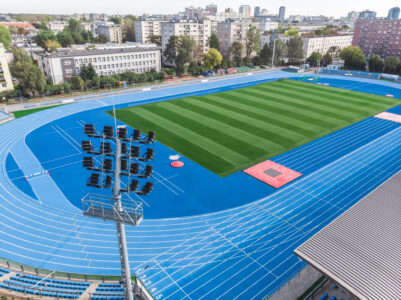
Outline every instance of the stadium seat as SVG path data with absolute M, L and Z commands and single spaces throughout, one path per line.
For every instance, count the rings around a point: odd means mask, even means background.
M 150 165 L 146 165 L 146 166 L 142 173 L 138 175 L 138 177 L 143 178 L 148 178 L 152 176 L 153 171 L 153 167 Z
M 154 184 L 151 182 L 146 182 L 144 186 L 142 187 L 140 191 L 137 192 L 137 194 L 142 195 L 147 195 L 152 191 Z
M 148 148 L 146 152 L 143 157 L 140 157 L 139 160 L 142 161 L 149 161 L 153 159 L 154 157 L 154 149 L 152 148 Z

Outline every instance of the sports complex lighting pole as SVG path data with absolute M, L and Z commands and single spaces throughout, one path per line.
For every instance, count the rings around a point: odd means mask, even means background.
M 271 66 L 272 70 L 274 67 L 275 51 L 276 45 L 276 41 L 278 38 L 278 31 L 274 31 L 272 32 L 273 46 L 272 61 Z
M 121 266 L 122 279 L 125 287 L 128 299 L 131 300 L 133 299 L 133 292 L 131 276 L 126 238 L 125 225 L 124 223 L 117 220 L 115 220 L 117 231 L 119 246 Z M 115 170 L 115 177 L 113 191 L 114 204 L 119 213 L 123 213 L 123 210 L 121 200 L 121 176 L 120 178 L 121 170 L 121 140 L 117 136 L 117 131 L 116 133 Z
M 144 156 L 140 157 L 138 146 L 133 146 L 135 143 L 146 144 L 154 143 L 155 135 L 154 131 L 150 131 L 148 135 L 142 139 L 140 131 L 136 129 L 132 135 L 128 137 L 128 131 L 125 127 L 118 130 L 115 122 L 115 135 L 112 126 L 105 126 L 102 133 L 96 132 L 93 124 L 85 124 L 84 129 L 84 133 L 89 137 L 101 139 L 101 145 L 98 151 L 93 147 L 90 141 L 82 141 L 82 147 L 83 151 L 93 155 L 102 155 L 102 161 L 100 166 L 96 166 L 94 157 L 84 157 L 83 166 L 89 170 L 97 172 L 101 172 L 101 178 L 99 173 L 93 173 L 86 185 L 97 188 L 112 188 L 113 194 L 111 198 L 106 196 L 89 194 L 82 199 L 83 215 L 113 221 L 116 223 L 119 247 L 121 267 L 121 278 L 125 291 L 125 299 L 132 300 L 134 295 L 130 269 L 127 244 L 126 239 L 125 224 L 136 226 L 143 220 L 143 204 L 139 201 L 135 201 L 128 197 L 122 199 L 122 193 L 136 193 L 140 195 L 147 195 L 153 190 L 153 182 L 147 182 L 142 186 L 142 190 L 137 190 L 139 182 L 135 179 L 125 188 L 120 187 L 122 186 L 121 176 L 127 176 L 129 181 L 131 177 L 144 178 L 148 178 L 152 176 L 153 170 L 153 166 L 147 165 L 143 172 L 139 173 L 139 166 L 138 161 L 149 161 L 153 159 L 154 150 L 148 147 Z M 115 151 L 113 152 L 109 141 L 115 141 Z M 106 173 L 114 174 L 114 184 L 112 187 L 112 177 Z M 115 164 L 112 171 L 112 159 L 109 158 L 114 158 Z M 131 146 L 128 152 L 127 142 Z M 128 171 L 128 162 L 131 163 Z

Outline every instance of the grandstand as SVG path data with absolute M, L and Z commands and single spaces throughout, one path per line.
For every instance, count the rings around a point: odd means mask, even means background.
M 401 160 L 401 124 L 392 120 L 371 116 L 381 110 L 400 115 L 401 109 L 397 104 L 401 96 L 401 91 L 397 83 L 361 78 L 330 75 L 320 75 L 320 79 L 308 84 L 314 89 L 337 88 L 372 94 L 371 98 L 392 94 L 393 98 L 379 97 L 383 102 L 392 103 L 319 137 L 289 148 L 277 155 L 264 158 L 303 175 L 283 186 L 275 188 L 239 170 L 222 177 L 181 153 L 158 141 L 154 144 L 155 152 L 154 193 L 147 198 L 136 198 L 144 203 L 144 220 L 138 228 L 126 227 L 131 270 L 143 283 L 155 299 L 258 299 L 275 294 L 308 264 L 294 255 L 294 250 L 400 170 Z M 83 155 L 79 144 L 85 137 L 82 132 L 83 124 L 90 123 L 100 127 L 111 122 L 112 118 L 107 114 L 113 104 L 122 109 L 187 97 L 198 97 L 252 87 L 282 78 L 301 80 L 298 75 L 276 71 L 194 83 L 115 95 L 111 94 L 42 111 L 0 125 L 0 216 L 1 232 L 0 257 L 9 262 L 17 262 L 23 266 L 20 271 L 4 272 L 0 279 L 4 293 L 11 290 L 21 295 L 28 293 L 48 293 L 51 297 L 91 295 L 93 299 L 121 298 L 121 287 L 117 281 L 102 285 L 91 280 L 89 287 L 70 282 L 84 283 L 88 281 L 73 274 L 84 274 L 89 278 L 96 276 L 119 276 L 120 262 L 114 224 L 84 217 L 81 210 L 81 200 L 91 189 L 84 184 L 90 174 L 80 171 Z M 172 168 L 170 156 L 185 163 L 182 168 Z M 47 274 L 33 274 L 35 269 L 50 270 Z M 60 271 L 71 277 L 63 279 L 56 276 Z M 139 153 L 146 153 L 146 145 L 142 145 Z

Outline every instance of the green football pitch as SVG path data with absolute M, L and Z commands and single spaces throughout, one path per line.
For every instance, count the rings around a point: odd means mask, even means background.
M 158 141 L 197 163 L 223 177 L 244 169 L 320 137 L 399 104 L 401 100 L 297 81 L 285 80 L 265 83 L 250 87 L 202 96 L 195 96 L 122 109 L 117 111 L 117 118 L 131 126 L 145 132 L 155 130 Z

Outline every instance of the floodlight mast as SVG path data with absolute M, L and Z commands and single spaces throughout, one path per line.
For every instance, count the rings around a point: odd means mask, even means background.
M 105 180 L 99 184 L 99 174 L 93 172 L 86 185 L 98 188 L 112 188 L 113 196 L 109 197 L 98 195 L 89 194 L 82 199 L 83 215 L 113 221 L 116 223 L 119 247 L 121 267 L 121 278 L 125 291 L 125 299 L 129 300 L 133 300 L 134 291 L 131 276 L 126 238 L 125 224 L 138 226 L 143 218 L 143 209 L 142 202 L 133 200 L 129 197 L 125 199 L 122 198 L 122 193 L 136 193 L 144 196 L 149 194 L 153 188 L 153 183 L 149 182 L 142 186 L 141 190 L 137 191 L 138 180 L 132 180 L 131 184 L 126 188 L 121 188 L 122 183 L 121 176 L 128 176 L 128 182 L 131 175 L 137 176 L 140 178 L 149 178 L 152 173 L 153 167 L 148 165 L 144 169 L 143 174 L 139 175 L 136 171 L 131 171 L 132 166 L 139 168 L 139 165 L 130 160 L 148 161 L 152 160 L 154 151 L 148 147 L 144 157 L 139 157 L 139 147 L 131 145 L 129 153 L 127 147 L 123 142 L 146 144 L 150 144 L 154 142 L 155 138 L 155 131 L 149 131 L 148 135 L 142 140 L 140 130 L 134 130 L 134 134 L 128 137 L 128 133 L 127 129 L 122 127 L 115 131 L 114 136 L 112 126 L 104 126 L 103 133 L 98 133 L 92 124 L 85 124 L 84 129 L 85 134 L 92 138 L 97 138 L 101 140 L 101 145 L 98 151 L 92 146 L 91 141 L 82 141 L 82 147 L 83 151 L 93 155 L 102 155 L 102 166 L 97 168 L 92 157 L 84 157 L 83 162 L 84 167 L 95 172 L 110 173 L 114 176 L 114 185 L 112 186 L 111 176 L 107 175 Z M 104 140 L 111 140 L 115 142 L 115 150 L 113 154 L 109 143 Z M 111 160 L 104 157 L 114 158 L 115 163 L 113 173 L 111 170 Z M 130 171 L 126 172 L 128 165 L 127 160 L 131 162 Z
M 128 256 L 128 252 L 126 239 L 125 224 L 117 220 L 116 221 L 117 232 L 118 238 L 120 255 L 122 279 L 124 286 L 126 290 L 126 296 L 129 300 L 133 300 L 133 292 L 129 261 Z M 116 146 L 115 173 L 115 177 L 113 191 L 114 204 L 116 208 L 119 212 L 123 211 L 121 200 L 121 182 L 120 178 L 121 170 L 121 139 L 116 136 Z

